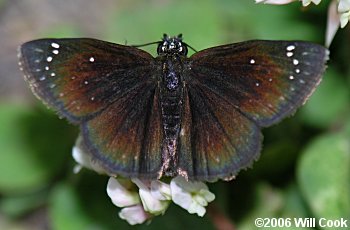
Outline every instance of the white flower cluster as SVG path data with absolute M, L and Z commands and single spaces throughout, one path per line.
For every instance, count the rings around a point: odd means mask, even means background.
M 261 3 L 270 4 L 281 5 L 290 3 L 295 1 L 299 1 L 297 0 L 255 0 L 256 3 Z M 321 0 L 298 0 L 302 2 L 303 6 L 307 6 L 312 2 L 317 5 L 318 4 L 319 4 Z
M 215 195 L 209 191 L 207 185 L 201 182 L 191 182 L 180 176 L 171 179 L 169 184 L 163 182 L 159 180 L 146 181 L 135 178 L 131 179 L 116 178 L 111 176 L 107 185 L 107 193 L 114 205 L 122 208 L 119 214 L 119 218 L 126 220 L 130 225 L 140 224 L 158 215 L 164 214 L 169 205 L 172 201 L 192 214 L 196 214 L 202 217 L 206 211 L 205 207 L 212 201 L 215 199 Z M 87 155 L 79 146 L 79 138 L 76 145 L 73 149 L 73 157 L 78 164 L 73 171 L 77 174 L 83 166 L 87 168 L 103 174 L 108 174 Z
M 114 205 L 122 208 L 119 214 L 119 217 L 126 220 L 131 225 L 139 224 L 143 223 L 153 217 L 164 213 L 172 200 L 176 204 L 185 209 L 192 214 L 196 214 L 203 217 L 206 211 L 205 207 L 210 202 L 214 200 L 215 196 L 210 192 L 205 184 L 201 182 L 192 182 L 186 181 L 183 177 L 179 176 L 172 179 L 169 185 L 168 184 L 158 180 L 150 181 L 144 181 L 137 179 L 127 180 L 110 177 L 107 187 L 107 193 L 111 199 Z M 138 193 L 132 185 L 131 180 L 138 187 Z
M 337 12 L 339 16 L 340 23 L 342 28 L 344 28 L 347 24 L 350 19 L 350 0 L 333 0 L 333 1 L 338 3 Z M 298 0 L 256 0 L 255 1 L 256 3 L 260 3 L 271 4 L 280 5 L 287 4 Z M 313 3 L 317 5 L 322 1 L 320 0 L 300 0 L 298 1 L 302 1 L 302 4 L 304 7 L 310 5 L 308 4 Z
M 340 22 L 341 28 L 344 28 L 346 26 L 350 19 L 350 0 L 341 0 L 337 1 L 339 2 L 337 10 L 340 15 Z

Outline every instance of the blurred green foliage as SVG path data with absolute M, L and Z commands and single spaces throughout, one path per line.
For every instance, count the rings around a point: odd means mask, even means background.
M 240 173 L 236 180 L 229 182 L 219 182 L 209 185 L 216 195 L 216 204 L 239 229 L 254 229 L 254 218 L 259 217 L 301 217 L 350 218 L 350 54 L 349 50 L 350 38 L 348 28 L 339 32 L 331 48 L 331 58 L 328 69 L 322 82 L 307 104 L 294 116 L 273 127 L 264 130 L 265 137 L 264 146 L 260 160 L 254 164 L 253 168 Z M 208 215 L 201 219 L 174 205 L 163 216 L 156 217 L 150 224 L 132 227 L 118 217 L 118 209 L 112 205 L 105 191 L 107 178 L 84 170 L 76 176 L 72 171 L 74 165 L 71 152 L 78 130 L 43 107 L 40 102 L 33 106 L 11 103 L 4 101 L 0 104 L 0 210 L 0 229 L 31 229 L 23 221 L 28 217 L 43 209 L 47 215 L 43 215 L 50 228 L 55 230 L 100 229 L 173 229 L 186 228 L 215 229 Z M 121 43 L 140 44 L 159 40 L 163 33 L 174 35 L 183 33 L 186 42 L 198 50 L 216 45 L 251 39 L 282 39 L 305 40 L 323 43 L 328 2 L 323 0 L 320 6 L 311 6 L 303 10 L 299 3 L 282 6 L 256 5 L 253 0 L 191 1 L 128 1 L 118 5 L 106 15 L 105 33 L 98 38 Z M 76 24 L 56 24 L 55 29 L 43 31 L 32 39 L 42 37 L 68 37 L 85 36 Z M 155 55 L 155 47 L 149 46 L 144 48 Z

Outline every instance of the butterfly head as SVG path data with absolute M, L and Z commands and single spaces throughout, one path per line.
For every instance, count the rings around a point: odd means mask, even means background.
M 180 34 L 177 36 L 171 37 L 164 33 L 162 41 L 159 44 L 157 50 L 158 55 L 165 54 L 176 54 L 186 56 L 188 51 L 187 46 L 186 44 L 182 42 L 182 34 Z

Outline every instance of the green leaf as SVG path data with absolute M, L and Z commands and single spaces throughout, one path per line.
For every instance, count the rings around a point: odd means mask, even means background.
M 46 109 L 34 111 L 33 109 L 24 106 L 16 105 L 0 104 L 0 122 L 1 126 L 0 133 L 0 147 L 1 151 L 0 158 L 0 192 L 13 195 L 28 193 L 46 186 L 49 181 L 62 169 L 62 165 L 66 162 L 67 157 L 71 158 L 70 155 L 70 150 L 74 140 L 75 132 L 72 132 L 72 128 L 64 121 L 58 119 L 55 115 L 48 113 Z
M 255 204 L 253 208 L 249 214 L 245 216 L 245 218 L 238 224 L 237 229 L 244 230 L 259 229 L 255 227 L 254 222 L 256 218 L 270 218 L 278 216 L 280 211 L 283 206 L 283 194 L 278 190 L 273 189 L 273 188 L 266 184 L 260 184 L 256 187 L 256 191 L 255 200 L 252 202 Z
M 318 219 L 322 217 L 330 219 L 341 218 L 350 218 L 350 148 L 349 135 L 342 133 L 336 134 L 326 134 L 316 139 L 308 146 L 300 160 L 297 170 L 298 182 L 302 192 L 311 210 Z
M 269 143 L 265 144 L 261 154 L 259 161 L 254 164 L 253 170 L 249 172 L 251 175 L 255 175 L 257 177 L 266 177 L 272 179 L 280 177 L 284 172 L 288 171 L 292 167 L 296 157 L 298 148 L 298 144 L 296 140 L 288 139 L 282 139 L 278 140 L 275 140 L 274 143 Z
M 306 205 L 301 194 L 300 195 L 300 191 L 298 188 L 295 184 L 291 184 L 293 185 L 289 185 L 284 195 L 284 203 L 283 208 L 279 217 L 285 218 L 289 218 L 291 220 L 290 222 L 292 227 L 296 227 L 294 218 L 298 219 L 299 218 L 309 218 L 310 216 Z M 303 230 L 310 229 L 310 228 L 298 226 L 298 230 Z M 282 228 L 277 228 L 280 229 L 291 229 L 291 227 L 284 226 L 286 227 Z
M 331 68 L 328 68 L 322 81 L 310 99 L 302 109 L 300 112 L 303 120 L 310 125 L 321 128 L 329 127 L 332 123 L 337 121 L 345 116 L 345 112 L 349 112 L 349 104 L 350 92 L 342 76 Z
M 49 215 L 51 222 L 53 230 L 71 230 L 84 229 L 88 230 L 93 229 L 101 229 L 95 225 L 93 220 L 91 220 L 83 209 L 83 207 L 80 202 L 79 197 L 75 190 L 67 184 L 58 184 L 54 189 L 50 198 Z
M 0 201 L 0 208 L 1 212 L 13 218 L 22 216 L 23 215 L 28 213 L 36 208 L 40 207 L 40 206 L 45 204 L 47 197 L 43 190 L 42 192 L 36 192 L 31 194 L 27 194 L 19 196 L 15 196 L 3 197 Z

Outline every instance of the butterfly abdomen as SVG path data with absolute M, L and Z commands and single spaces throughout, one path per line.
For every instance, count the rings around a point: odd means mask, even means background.
M 163 161 L 168 162 L 166 167 L 163 169 L 167 175 L 172 174 L 176 168 L 177 162 L 177 157 L 178 137 L 180 132 L 181 126 L 181 117 L 183 94 L 183 90 L 181 74 L 181 68 L 180 61 L 175 57 L 163 61 L 163 65 L 162 74 L 160 81 L 160 103 L 162 120 L 163 132 L 164 136 L 163 147 Z
M 162 114 L 162 120 L 164 131 L 165 137 L 169 139 L 177 138 L 180 128 L 181 111 L 182 105 L 183 91 L 181 73 L 181 67 L 180 60 L 174 56 L 173 58 L 167 59 L 163 61 L 162 75 L 160 81 L 160 103 Z
M 164 132 L 165 136 L 169 138 L 176 138 L 179 132 L 180 128 L 180 118 L 181 104 L 181 100 L 178 98 L 173 96 L 165 95 L 164 96 L 161 101 L 162 112 L 162 116 Z

